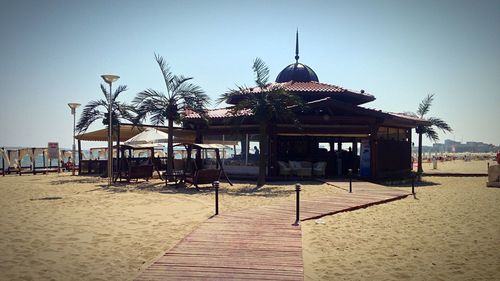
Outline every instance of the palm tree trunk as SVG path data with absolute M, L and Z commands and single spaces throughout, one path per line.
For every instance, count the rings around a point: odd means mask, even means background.
M 261 187 L 265 185 L 266 179 L 267 160 L 268 158 L 268 140 L 267 127 L 267 123 L 264 122 L 260 124 L 259 132 L 260 130 L 259 141 L 260 150 L 259 159 L 259 171 L 257 183 L 257 187 Z
M 418 143 L 418 165 L 417 172 L 419 176 L 423 173 L 422 164 L 422 132 L 418 132 L 418 138 L 419 136 Z
M 174 131 L 173 128 L 173 124 L 174 122 L 172 118 L 168 118 L 168 135 L 167 154 L 167 175 L 171 175 L 172 174 L 174 158 L 173 151 L 173 135 Z M 167 181 L 169 180 L 167 177 Z

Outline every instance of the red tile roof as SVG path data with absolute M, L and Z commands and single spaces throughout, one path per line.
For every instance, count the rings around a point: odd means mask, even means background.
M 351 90 L 346 89 L 339 86 L 323 83 L 313 81 L 309 82 L 297 82 L 289 81 L 291 82 L 279 83 L 270 83 L 268 87 L 264 91 L 271 88 L 277 86 L 283 87 L 285 91 L 302 92 L 311 92 L 334 93 L 349 93 L 356 94 L 368 97 L 374 97 L 374 96 L 364 92 L 363 90 L 359 92 Z M 247 89 L 249 90 L 242 92 L 238 94 L 258 93 L 263 91 L 260 87 L 255 87 Z
M 259 87 L 247 88 L 233 94 L 226 102 L 229 104 L 235 104 L 240 99 L 247 95 L 256 94 L 272 90 L 279 86 L 288 92 L 293 92 L 302 96 L 306 101 L 310 101 L 318 98 L 329 97 L 336 97 L 341 100 L 357 105 L 375 100 L 374 96 L 363 91 L 356 91 L 347 89 L 334 85 L 314 81 L 308 82 L 297 82 L 289 81 L 291 82 L 277 83 L 270 83 L 263 89 Z
M 417 121 L 421 121 L 427 122 L 428 120 L 420 118 L 416 116 L 411 115 L 404 113 L 384 112 L 390 115 L 396 116 L 396 117 L 410 120 Z
M 209 109 L 207 112 L 207 116 L 209 119 L 222 118 L 231 117 L 230 111 L 229 113 L 230 108 L 221 108 L 217 109 Z M 202 117 L 197 113 L 192 111 L 191 111 L 190 112 L 186 112 L 186 118 L 191 119 L 198 119 Z M 244 111 L 240 112 L 239 116 L 248 116 L 252 115 L 250 111 L 248 110 L 249 111 Z
M 412 121 L 423 122 L 427 123 L 429 121 L 408 114 L 402 113 L 387 112 L 380 110 L 358 106 L 358 108 L 371 112 L 378 114 L 389 115 L 401 119 Z M 210 119 L 215 119 L 222 118 L 231 117 L 230 112 L 231 107 L 224 108 L 212 109 L 207 111 L 207 117 Z M 186 113 L 186 118 L 191 119 L 197 119 L 201 118 L 199 114 L 191 111 Z M 323 102 L 331 101 L 331 98 L 325 98 L 317 100 L 306 103 L 309 105 L 315 104 L 319 104 Z M 252 114 L 250 110 L 240 113 L 239 116 L 251 116 Z

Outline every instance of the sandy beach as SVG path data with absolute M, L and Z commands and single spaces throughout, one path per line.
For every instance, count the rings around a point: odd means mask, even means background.
M 213 189 L 165 188 L 160 180 L 119 185 L 105 190 L 106 181 L 96 177 L 72 176 L 66 172 L 62 174 L 10 176 L 0 177 L 0 264 L 1 280 L 131 280 L 144 268 L 213 214 Z M 500 189 L 485 188 L 486 177 L 458 178 L 431 177 L 423 179 L 430 184 L 418 188 L 417 199 L 409 198 L 352 212 L 325 217 L 318 221 L 310 221 L 302 223 L 305 271 L 305 280 L 370 279 L 380 280 L 410 278 L 425 280 L 443 279 L 448 280 L 474 279 L 479 280 L 491 280 L 500 278 Z M 273 183 L 257 190 L 249 183 L 237 183 L 232 187 L 222 183 L 220 195 L 220 211 L 225 212 L 293 200 L 295 196 L 293 183 Z M 346 191 L 316 182 L 303 182 L 302 198 L 316 197 Z M 484 161 L 477 166 L 486 166 Z
M 103 189 L 107 181 L 96 177 L 71 176 L 68 172 L 63 174 L 10 176 L 0 177 L 0 264 L 1 280 L 129 280 L 135 277 L 141 268 L 149 264 L 189 233 L 199 224 L 213 215 L 214 198 L 213 189 L 202 189 L 197 192 L 194 188 L 184 189 L 164 188 L 164 183 L 158 180 L 127 184 L 119 184 L 111 189 Z M 222 183 L 220 193 L 220 212 L 226 212 L 289 200 L 295 200 L 294 184 L 272 184 L 255 191 L 253 185 L 237 183 L 232 187 Z M 303 198 L 344 191 L 317 182 L 305 183 L 302 194 Z M 60 197 L 63 199 L 43 200 L 32 200 L 47 197 Z
M 306 221 L 302 225 L 305 271 L 305 280 L 399 280 L 403 279 L 420 280 L 498 280 L 500 276 L 500 189 L 485 187 L 486 177 L 464 178 L 427 177 L 425 181 L 434 184 L 417 188 L 417 198 L 409 197 L 405 199 L 356 211 L 325 217 L 318 221 Z

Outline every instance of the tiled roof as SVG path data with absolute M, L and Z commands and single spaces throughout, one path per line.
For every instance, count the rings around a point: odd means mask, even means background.
M 207 117 L 210 119 L 220 118 L 231 117 L 230 111 L 229 113 L 230 108 L 220 108 L 218 109 L 209 109 L 207 112 Z M 186 112 L 186 118 L 191 119 L 198 119 L 202 117 L 197 113 L 195 112 L 190 111 L 192 112 Z M 244 111 L 240 112 L 239 116 L 250 116 L 252 112 L 248 111 Z
M 395 116 L 399 118 L 407 119 L 409 120 L 418 121 L 423 122 L 421 121 L 427 122 L 428 120 L 420 118 L 416 116 L 411 115 L 403 113 L 386 112 L 387 114 Z
M 359 108 L 363 110 L 370 111 L 379 114 L 383 114 L 395 117 L 401 119 L 420 122 L 428 122 L 427 120 L 419 118 L 418 117 L 403 113 L 386 112 L 381 110 L 357 106 Z M 229 107 L 227 108 L 211 109 L 207 111 L 207 116 L 209 119 L 213 119 L 231 117 L 229 112 L 231 108 Z M 197 113 L 191 111 L 186 113 L 186 118 L 191 119 L 199 119 L 201 116 Z M 309 105 L 318 104 L 331 100 L 331 98 L 325 98 L 317 100 L 306 103 Z M 240 112 L 239 116 L 251 116 L 252 114 L 250 110 L 244 112 Z
M 302 92 L 313 92 L 336 93 L 340 93 L 347 92 L 361 95 L 369 97 L 373 97 L 373 96 L 364 92 L 365 91 L 358 92 L 346 89 L 339 86 L 313 81 L 309 82 L 297 82 L 289 81 L 291 82 L 279 83 L 273 83 L 269 84 L 268 88 L 264 89 L 264 90 L 269 89 L 273 87 L 279 86 L 283 87 L 285 91 Z M 248 88 L 248 91 L 241 92 L 240 94 L 258 93 L 263 91 L 260 87 L 254 87 L 252 88 Z
M 226 102 L 230 104 L 235 104 L 240 99 L 247 95 L 257 94 L 273 90 L 279 87 L 288 92 L 293 92 L 301 95 L 303 99 L 310 101 L 315 98 L 316 94 L 320 98 L 328 96 L 332 97 L 336 96 L 338 99 L 343 100 L 356 105 L 376 100 L 374 96 L 363 91 L 365 90 L 356 91 L 343 88 L 338 86 L 315 81 L 307 82 L 297 82 L 289 81 L 291 82 L 277 83 L 269 83 L 266 87 L 262 88 L 259 87 L 247 88 L 233 94 Z

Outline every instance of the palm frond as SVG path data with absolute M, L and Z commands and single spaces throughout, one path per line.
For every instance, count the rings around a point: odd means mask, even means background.
M 167 95 L 170 96 L 173 91 L 172 86 L 172 81 L 174 80 L 174 76 L 171 71 L 169 66 L 164 59 L 164 58 L 159 55 L 155 53 L 155 59 L 158 64 L 163 76 L 165 85 L 167 90 Z
M 232 89 L 228 89 L 225 93 L 221 94 L 217 100 L 216 99 L 216 104 L 219 105 L 224 102 L 225 102 L 235 94 Z
M 90 107 L 86 106 L 84 109 L 76 126 L 76 130 L 80 133 L 85 132 L 92 123 L 99 119 L 103 118 L 104 114 L 98 110 L 94 107 Z
M 434 94 L 429 94 L 424 99 L 419 105 L 417 112 L 417 114 L 421 117 L 419 118 L 423 118 L 430 110 L 431 105 L 434 98 Z
M 185 77 L 181 75 L 179 76 L 174 75 L 172 82 L 172 97 L 178 94 L 179 92 L 179 88 L 183 87 L 184 84 L 188 81 L 194 78 L 190 77 Z M 175 97 L 176 99 L 178 98 L 176 97 Z
M 105 86 L 103 85 L 105 84 L 100 84 L 100 88 L 105 98 L 105 100 L 108 100 L 109 98 L 108 93 Z
M 142 91 L 137 94 L 132 103 L 136 106 L 140 106 L 141 104 L 147 100 L 151 100 L 157 103 L 163 103 L 166 99 L 166 98 L 163 93 L 156 91 L 152 89 L 149 89 Z
M 269 76 L 269 69 L 262 59 L 258 58 L 257 57 L 254 61 L 253 65 L 253 69 L 255 77 L 255 82 L 259 87 L 263 88 L 268 84 Z
M 125 85 L 119 85 L 116 89 L 113 94 L 112 100 L 115 101 L 119 95 L 121 93 L 127 90 L 127 86 Z
M 439 137 L 437 133 L 434 129 L 434 128 L 430 126 L 427 126 L 423 127 L 423 134 L 427 136 L 431 141 L 436 142 L 439 140 Z
M 451 132 L 453 131 L 451 127 L 443 120 L 439 118 L 435 117 L 431 117 L 427 120 L 430 121 L 432 125 L 440 129 L 444 132 Z

